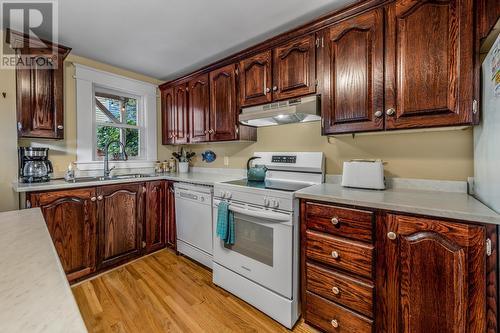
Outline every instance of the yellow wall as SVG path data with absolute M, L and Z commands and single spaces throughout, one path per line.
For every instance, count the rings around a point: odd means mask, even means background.
M 16 125 L 16 101 L 15 70 L 0 70 L 0 92 L 6 92 L 6 98 L 0 97 L 0 149 L 3 162 L 0 165 L 0 211 L 18 209 L 17 194 L 12 191 L 12 182 L 17 178 L 17 146 L 41 145 L 50 148 L 49 157 L 53 163 L 55 172 L 63 172 L 67 167 L 69 163 L 76 160 L 76 91 L 73 62 L 121 75 L 159 85 L 163 82 L 153 78 L 128 71 L 89 59 L 70 54 L 66 59 L 64 67 L 64 96 L 65 117 L 64 121 L 65 131 L 65 140 L 23 139 L 17 140 Z M 158 113 L 159 115 L 160 104 L 158 98 Z
M 12 190 L 11 182 L 16 178 L 17 172 L 17 143 L 16 120 L 16 101 L 15 74 L 15 70 L 0 69 L 0 155 L 2 159 L 0 163 L 0 211 L 12 210 L 18 208 L 17 200 L 17 196 Z M 2 97 L 2 93 L 6 93 L 6 98 Z M 0 36 L 4 35 L 0 31 Z
M 473 142 L 471 129 L 410 133 L 391 133 L 351 136 L 342 136 L 328 139 L 320 135 L 320 122 L 313 123 L 285 125 L 258 129 L 258 143 L 220 143 L 208 145 L 194 145 L 189 147 L 198 154 L 193 164 L 196 166 L 224 168 L 224 156 L 229 156 L 229 168 L 244 168 L 247 158 L 257 151 L 323 151 L 326 156 L 326 170 L 328 174 L 341 174 L 343 161 L 362 158 L 377 158 L 386 161 L 385 169 L 387 176 L 395 177 L 451 180 L 465 180 L 469 176 L 473 176 Z M 200 153 L 208 149 L 213 150 L 217 155 L 217 160 L 210 164 L 203 162 Z M 170 150 L 164 149 L 159 155 L 160 159 L 170 158 Z M 173 146 L 167 149 L 175 149 Z
M 64 121 L 65 125 L 65 139 L 61 141 L 37 139 L 19 139 L 19 146 L 40 145 L 50 148 L 49 156 L 54 166 L 54 172 L 59 173 L 64 172 L 67 168 L 68 164 L 76 160 L 76 80 L 73 78 L 75 70 L 73 63 L 77 63 L 105 71 L 155 84 L 160 84 L 163 82 L 156 79 L 125 70 L 109 65 L 85 58 L 70 54 L 66 59 L 64 67 L 64 99 L 65 117 Z M 159 113 L 160 103 L 158 98 L 158 111 Z
M 473 142 L 471 129 L 437 132 L 368 135 L 353 138 L 349 136 L 328 139 L 320 135 L 320 123 L 296 124 L 258 129 L 258 143 L 224 143 L 192 145 L 191 147 L 197 154 L 193 164 L 196 166 L 224 168 L 224 155 L 229 157 L 229 168 L 243 168 L 248 157 L 256 151 L 323 151 L 326 156 L 327 174 L 340 174 L 342 170 L 342 162 L 355 158 L 380 158 L 387 162 L 386 167 L 387 175 L 395 177 L 456 180 L 464 180 L 473 174 Z M 57 173 L 64 171 L 69 163 L 75 160 L 76 140 L 76 110 L 74 70 L 73 62 L 156 84 L 162 83 L 155 79 L 74 55 L 70 54 L 65 63 L 65 139 L 60 141 L 48 140 L 20 140 L 19 145 L 43 145 L 50 148 L 50 157 Z M 15 74 L 13 70 L 0 70 L 0 92 L 6 92 L 6 98 L 0 97 L 0 149 L 4 163 L 0 163 L 0 211 L 18 208 L 17 195 L 11 190 L 11 183 L 17 176 L 17 149 L 15 103 Z M 161 124 L 158 120 L 158 157 L 162 160 L 170 158 L 172 152 L 176 147 L 161 145 Z M 208 149 L 214 150 L 219 158 L 211 165 L 201 161 L 200 153 Z M 160 104 L 158 99 L 158 119 L 160 119 L 159 109 Z

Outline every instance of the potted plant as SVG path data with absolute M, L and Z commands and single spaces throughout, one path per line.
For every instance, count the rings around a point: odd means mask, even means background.
M 180 152 L 175 152 L 171 154 L 178 160 L 178 172 L 183 173 L 187 173 L 189 170 L 189 163 L 194 156 L 195 156 L 195 152 L 187 152 L 184 148 L 182 146 Z

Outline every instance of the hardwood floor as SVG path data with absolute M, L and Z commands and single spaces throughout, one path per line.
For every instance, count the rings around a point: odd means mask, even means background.
M 177 256 L 169 250 L 163 250 L 143 258 L 75 286 L 72 289 L 89 332 L 291 332 L 253 307 L 213 284 L 211 272 L 182 256 Z M 292 332 L 303 333 L 318 332 L 306 324 L 299 322 Z

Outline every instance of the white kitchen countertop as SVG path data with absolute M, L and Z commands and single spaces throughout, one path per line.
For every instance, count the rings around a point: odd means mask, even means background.
M 138 182 L 158 180 L 168 180 L 213 186 L 215 183 L 234 180 L 243 178 L 241 175 L 206 172 L 190 172 L 188 173 L 170 173 L 160 174 L 149 177 L 122 179 L 74 183 L 70 183 L 63 180 L 53 180 L 49 182 L 28 184 L 16 182 L 13 183 L 13 190 L 20 193 L 25 192 L 43 191 L 98 186 L 113 184 Z
M 309 187 L 296 192 L 296 197 L 301 198 L 350 205 L 407 213 L 454 219 L 475 222 L 479 222 L 500 225 L 500 215 L 493 211 L 476 199 L 466 193 L 459 193 L 435 191 L 414 190 L 406 189 L 388 189 L 383 191 L 346 188 L 338 184 L 322 184 Z
M 74 333 L 87 331 L 54 247 L 41 212 L 39 208 L 0 213 L 0 332 L 40 332 L 63 333 L 70 332 Z

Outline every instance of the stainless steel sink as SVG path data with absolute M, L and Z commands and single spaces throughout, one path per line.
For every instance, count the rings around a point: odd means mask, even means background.
M 106 181 L 115 180 L 130 179 L 139 178 L 152 177 L 156 175 L 146 174 L 120 174 L 122 175 L 117 175 L 106 177 L 102 176 L 88 177 L 78 177 L 71 180 L 65 180 L 69 183 L 83 183 L 87 182 Z

